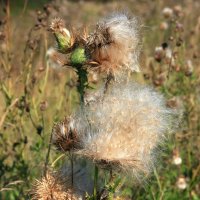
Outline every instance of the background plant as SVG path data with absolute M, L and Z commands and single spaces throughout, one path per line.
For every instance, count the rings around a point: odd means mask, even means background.
M 135 15 L 140 16 L 145 26 L 143 32 L 143 49 L 141 59 L 141 67 L 144 77 L 140 75 L 133 75 L 134 79 L 156 85 L 157 89 L 162 91 L 169 100 L 168 105 L 172 107 L 180 106 L 184 107 L 184 119 L 182 125 L 182 129 L 178 130 L 176 134 L 164 153 L 164 161 L 160 161 L 151 182 L 143 187 L 124 187 L 120 194 L 127 199 L 199 199 L 199 174 L 200 170 L 199 159 L 199 72 L 199 29 L 200 25 L 198 11 L 200 6 L 198 1 L 179 1 L 175 3 L 171 1 L 165 2 L 161 1 L 149 2 L 137 2 L 129 0 L 121 2 L 108 0 L 106 4 L 99 1 L 89 2 L 54 1 L 51 5 L 39 6 L 40 11 L 34 13 L 31 7 L 32 1 L 22 2 L 22 7 L 15 9 L 16 3 L 6 1 L 1 2 L 1 25 L 0 29 L 1 47 L 0 65 L 1 87 L 0 108 L 1 116 L 0 121 L 1 153 L 0 158 L 1 180 L 1 188 L 0 199 L 27 199 L 29 190 L 34 178 L 39 176 L 44 168 L 49 138 L 53 121 L 56 122 L 72 112 L 77 105 L 79 100 L 76 89 L 77 77 L 73 70 L 67 68 L 57 69 L 52 68 L 45 54 L 49 46 L 53 46 L 54 42 L 48 42 L 51 37 L 47 30 L 50 18 L 59 15 L 74 26 L 84 23 L 92 24 L 100 17 L 118 8 L 129 8 Z M 50 155 L 49 162 L 50 166 L 58 156 L 55 152 Z M 182 159 L 182 163 L 178 165 L 173 164 L 178 157 Z M 96 83 L 95 76 L 91 75 L 92 82 Z M 165 6 L 173 10 L 166 11 Z

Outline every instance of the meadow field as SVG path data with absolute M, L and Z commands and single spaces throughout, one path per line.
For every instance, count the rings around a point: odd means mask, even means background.
M 71 154 L 57 152 L 51 143 L 51 134 L 54 124 L 69 116 L 76 110 L 80 103 L 77 73 L 73 68 L 61 65 L 66 59 L 64 54 L 54 52 L 56 42 L 49 28 L 52 20 L 56 17 L 63 18 L 67 28 L 82 30 L 85 26 L 89 32 L 101 18 L 106 16 L 113 12 L 121 12 L 136 17 L 140 25 L 139 35 L 141 50 L 139 58 L 140 73 L 132 73 L 130 79 L 137 82 L 151 86 L 164 95 L 168 107 L 182 112 L 181 122 L 175 132 L 159 147 L 159 157 L 155 168 L 147 179 L 139 183 L 128 179 L 123 185 L 109 186 L 112 197 L 103 197 L 98 199 L 139 200 L 200 200 L 200 13 L 200 1 L 196 0 L 137 0 L 54 0 L 50 1 L 44 0 L 1 0 L 0 5 L 0 200 L 23 200 L 32 198 L 32 190 L 37 179 L 41 178 L 47 169 L 57 170 L 64 162 L 69 163 Z M 87 92 L 93 91 L 102 85 L 104 77 L 92 71 L 88 71 L 88 87 Z M 103 185 L 104 172 L 100 170 L 99 188 Z M 99 198 L 92 196 L 85 198 L 90 200 Z M 120 176 L 129 176 L 125 174 Z

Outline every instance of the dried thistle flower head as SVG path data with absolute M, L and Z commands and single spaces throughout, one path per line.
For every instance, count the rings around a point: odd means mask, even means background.
M 161 22 L 159 27 L 161 31 L 162 30 L 163 31 L 168 29 L 169 27 L 168 23 L 164 21 L 165 22 Z
M 176 184 L 179 189 L 181 190 L 185 190 L 187 187 L 187 182 L 185 177 L 183 176 L 179 176 L 181 177 L 178 177 Z
M 182 163 L 182 159 L 180 155 L 180 153 L 178 149 L 174 149 L 173 152 L 173 161 L 172 159 L 173 164 L 178 165 L 180 165 Z
M 139 28 L 138 22 L 135 17 L 130 19 L 124 14 L 114 14 L 99 22 L 96 26 L 96 30 L 88 37 L 87 42 L 87 47 L 91 55 L 91 59 L 99 63 L 99 68 L 101 72 L 110 73 L 116 75 L 127 70 L 130 71 L 139 71 L 138 59 L 139 49 L 138 50 L 139 42 L 139 38 L 138 34 Z
M 156 61 L 161 62 L 165 55 L 165 53 L 164 49 L 160 46 L 158 47 L 156 47 L 155 50 L 155 56 L 154 56 Z
M 72 120 L 69 118 L 65 118 L 64 120 L 54 125 L 52 132 L 52 142 L 56 147 L 59 151 L 68 151 L 70 150 L 78 147 L 78 140 L 76 131 L 73 127 L 73 120 Z
M 167 7 L 165 7 L 162 12 L 164 17 L 167 18 L 173 17 L 172 16 L 173 14 L 173 10 L 171 8 Z
M 75 194 L 71 193 L 73 192 L 67 185 L 67 184 L 62 176 L 58 173 L 48 172 L 45 177 L 44 177 L 39 181 L 38 179 L 33 191 L 33 195 L 32 200 L 78 200 L 78 198 Z
M 64 22 L 63 20 L 59 18 L 55 18 L 52 22 L 50 26 L 51 31 L 54 33 L 57 43 L 58 52 L 59 50 L 62 53 L 66 53 L 68 49 L 69 47 L 70 49 L 71 43 L 71 37 L 70 33 L 65 27 Z
M 191 60 L 187 60 L 185 70 L 185 75 L 187 76 L 191 76 L 193 73 L 194 69 L 193 64 Z
M 174 13 L 178 16 L 181 17 L 183 14 L 183 9 L 181 5 L 175 5 L 173 8 Z
M 126 85 L 116 83 L 110 87 L 105 96 L 103 96 L 103 91 L 100 91 L 97 100 L 88 104 L 75 115 L 74 124 L 76 128 L 80 142 L 81 148 L 76 153 L 87 157 L 104 167 L 109 168 L 110 167 L 124 171 L 130 171 L 136 177 L 140 177 L 141 174 L 148 174 L 151 170 L 155 162 L 156 147 L 164 141 L 167 133 L 171 131 L 172 125 L 178 119 L 172 120 L 174 113 L 172 109 L 166 107 L 164 97 L 149 87 L 139 85 L 135 83 L 129 83 Z

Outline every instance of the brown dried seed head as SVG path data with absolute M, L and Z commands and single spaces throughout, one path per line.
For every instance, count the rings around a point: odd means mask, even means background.
M 39 181 L 38 179 L 33 190 L 33 195 L 32 200 L 72 200 L 70 199 L 75 200 L 78 198 L 74 195 L 72 195 L 72 191 L 67 185 L 67 184 L 62 176 L 58 173 L 48 172 L 45 177 L 44 177 Z
M 61 30 L 64 28 L 65 28 L 64 21 L 63 20 L 59 18 L 55 18 L 52 22 L 50 26 L 50 29 L 54 32 Z
M 64 120 L 56 124 L 53 128 L 52 132 L 53 136 L 52 139 L 53 143 L 59 151 L 68 151 L 70 150 L 78 147 L 78 142 L 77 133 L 75 129 L 73 129 L 72 124 L 72 119 L 70 118 L 65 118 Z

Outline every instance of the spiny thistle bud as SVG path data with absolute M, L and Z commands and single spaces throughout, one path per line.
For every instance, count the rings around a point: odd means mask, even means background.
M 73 127 L 73 120 L 70 118 L 65 118 L 64 120 L 58 123 L 53 127 L 52 134 L 52 141 L 53 143 L 59 151 L 68 151 L 77 147 L 78 145 L 78 140 L 76 131 Z
M 50 28 L 54 34 L 57 42 L 57 47 L 59 52 L 60 51 L 62 53 L 66 53 L 68 49 L 69 47 L 70 49 L 71 43 L 71 36 L 69 31 L 65 28 L 63 20 L 59 18 L 55 18 L 52 22 L 50 26 Z
M 77 66 L 82 65 L 86 62 L 87 58 L 85 53 L 85 49 L 80 47 L 77 47 L 72 53 L 70 59 L 71 65 L 73 66 Z

